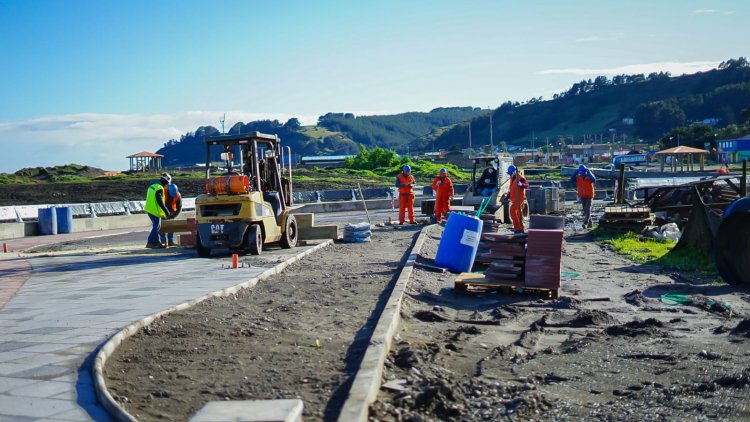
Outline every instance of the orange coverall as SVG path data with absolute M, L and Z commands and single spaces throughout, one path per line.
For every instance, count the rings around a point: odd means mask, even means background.
M 396 179 L 396 187 L 398 187 L 399 197 L 399 222 L 403 225 L 405 218 L 405 213 L 408 212 L 409 222 L 414 224 L 414 209 L 413 211 L 414 196 L 413 185 L 416 183 L 414 177 L 410 174 L 401 172 Z
M 442 221 L 443 217 L 447 220 L 450 209 L 450 199 L 454 194 L 454 188 L 451 180 L 447 175 L 443 177 L 437 175 L 432 184 L 433 191 L 436 191 L 435 212 L 435 218 L 438 223 Z
M 510 182 L 509 197 L 511 204 L 509 212 L 513 223 L 514 231 L 521 232 L 525 231 L 524 219 L 521 213 L 521 206 L 524 202 L 526 198 L 525 191 L 528 187 L 528 183 L 524 177 L 517 174 L 514 174 L 511 178 Z

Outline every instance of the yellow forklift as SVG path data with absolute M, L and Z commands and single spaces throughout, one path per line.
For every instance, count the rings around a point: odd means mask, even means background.
M 213 249 L 227 248 L 232 250 L 249 252 L 254 255 L 259 255 L 265 245 L 277 243 L 283 248 L 291 248 L 297 245 L 298 227 L 295 217 L 290 214 L 292 202 L 292 186 L 291 149 L 287 146 L 282 149 L 279 136 L 251 132 L 246 134 L 205 137 L 206 157 L 206 171 L 205 175 L 206 193 L 198 196 L 195 201 L 197 230 L 196 249 L 199 256 L 208 257 Z M 212 163 L 221 162 L 218 168 L 219 175 L 211 175 Z

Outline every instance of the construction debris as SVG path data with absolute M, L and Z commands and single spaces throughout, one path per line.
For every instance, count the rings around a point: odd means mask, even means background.
M 599 219 L 599 227 L 603 232 L 618 233 L 630 232 L 641 233 L 648 226 L 654 225 L 655 216 L 649 207 L 643 206 L 617 205 L 613 205 L 605 207 L 604 215 Z

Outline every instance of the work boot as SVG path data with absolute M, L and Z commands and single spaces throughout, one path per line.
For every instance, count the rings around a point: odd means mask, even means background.
M 170 240 L 169 240 L 167 244 L 167 246 L 171 247 L 175 247 L 178 246 L 174 241 Z
M 149 242 L 148 244 L 147 242 L 146 248 L 155 249 L 159 249 L 166 248 L 166 246 L 165 246 L 159 242 Z

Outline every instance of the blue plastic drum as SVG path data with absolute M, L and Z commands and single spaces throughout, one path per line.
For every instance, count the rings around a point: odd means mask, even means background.
M 456 213 L 450 213 L 438 249 L 435 260 L 435 265 L 446 268 L 454 272 L 470 272 L 478 249 L 482 232 L 483 221 L 476 217 L 470 216 L 460 215 Z
M 40 235 L 56 235 L 58 231 L 57 222 L 57 215 L 54 208 L 38 208 L 38 227 Z
M 72 209 L 69 207 L 55 207 L 57 218 L 57 232 L 61 234 L 66 233 L 72 233 L 73 229 L 73 218 Z

